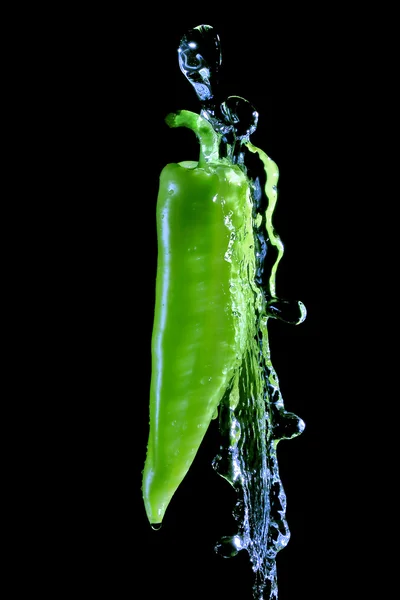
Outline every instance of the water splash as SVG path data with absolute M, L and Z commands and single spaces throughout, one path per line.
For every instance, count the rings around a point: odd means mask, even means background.
M 213 96 L 212 83 L 218 84 L 218 76 L 219 70 L 222 60 L 219 37 L 211 26 L 207 25 L 201 25 L 189 31 L 182 37 L 178 51 L 179 65 L 181 70 L 193 86 L 199 99 L 202 104 L 202 108 L 207 106 L 212 107 Z
M 209 156 L 226 159 L 240 167 L 250 182 L 254 244 L 255 278 L 246 271 L 241 274 L 242 284 L 253 288 L 255 299 L 254 321 L 248 334 L 249 342 L 241 363 L 219 407 L 219 424 L 221 436 L 220 450 L 213 462 L 214 469 L 232 485 L 236 492 L 237 499 L 233 514 L 239 528 L 236 534 L 221 538 L 214 549 L 225 558 L 233 557 L 244 549 L 248 552 L 255 576 L 252 594 L 255 600 L 278 598 L 276 555 L 289 541 L 290 533 L 286 519 L 286 497 L 280 477 L 277 458 L 277 446 L 280 440 L 296 438 L 304 429 L 305 424 L 299 417 L 285 410 L 277 375 L 271 361 L 267 324 L 270 317 L 294 325 L 302 323 L 307 316 L 303 302 L 280 299 L 276 294 L 276 271 L 283 254 L 283 245 L 272 224 L 272 217 L 277 199 L 278 167 L 265 153 L 251 144 L 250 137 L 257 127 L 259 114 L 247 100 L 235 95 L 223 100 L 218 97 L 218 79 L 221 62 L 220 39 L 210 25 L 201 25 L 184 34 L 178 52 L 180 68 L 194 89 L 201 105 L 201 116 L 210 123 L 218 137 L 218 145 L 213 144 Z

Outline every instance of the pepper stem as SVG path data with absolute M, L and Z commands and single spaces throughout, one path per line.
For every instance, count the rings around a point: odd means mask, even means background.
M 200 143 L 200 151 L 198 167 L 205 167 L 207 163 L 218 161 L 219 157 L 219 149 L 220 137 L 215 131 L 210 123 L 205 119 L 199 115 L 193 112 L 185 110 L 181 110 L 174 113 L 170 113 L 165 120 L 168 126 L 173 128 L 178 127 L 186 127 L 194 132 Z

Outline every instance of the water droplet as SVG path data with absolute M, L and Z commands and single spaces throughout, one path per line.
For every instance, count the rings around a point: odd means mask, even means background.
M 277 410 L 274 416 L 275 423 L 274 424 L 274 439 L 280 440 L 285 439 L 291 439 L 298 436 L 303 432 L 305 428 L 305 424 L 303 420 L 293 413 L 285 411 L 285 410 L 281 408 Z
M 194 88 L 199 99 L 202 104 L 213 99 L 213 92 L 212 88 L 214 81 L 216 84 L 219 69 L 222 59 L 221 54 L 219 37 L 211 26 L 207 25 L 201 25 L 190 30 L 182 37 L 178 51 L 179 65 L 182 72 Z
M 258 122 L 258 113 L 252 105 L 248 101 L 241 97 L 237 96 L 229 96 L 226 101 L 221 104 L 221 111 L 226 122 L 232 125 L 237 139 L 240 140 L 247 141 L 252 133 L 256 130 Z
M 229 558 L 237 555 L 239 551 L 243 549 L 243 544 L 241 538 L 237 535 L 232 536 L 225 536 L 217 543 L 215 547 L 215 551 L 222 557 Z
M 151 527 L 152 529 L 157 531 L 161 529 L 162 525 L 162 523 L 151 523 Z
M 300 301 L 285 300 L 278 298 L 272 298 L 267 303 L 267 313 L 270 317 L 281 320 L 286 323 L 296 325 L 300 324 L 305 320 L 307 313 L 305 305 Z

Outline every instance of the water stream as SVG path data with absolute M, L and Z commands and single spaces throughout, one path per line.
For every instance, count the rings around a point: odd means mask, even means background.
M 222 57 L 219 37 L 211 26 L 201 25 L 183 35 L 178 51 L 179 63 L 182 72 L 193 87 L 201 105 L 201 116 L 211 124 L 219 140 L 219 159 L 227 158 L 244 172 L 249 182 L 251 197 L 254 246 L 254 272 L 242 272 L 243 285 L 250 286 L 254 295 L 254 319 L 248 333 L 248 343 L 240 365 L 219 407 L 219 424 L 221 436 L 220 450 L 213 462 L 214 469 L 234 487 L 237 497 L 233 512 L 238 531 L 218 541 L 215 550 L 224 557 L 231 557 L 244 550 L 248 552 L 254 573 L 253 600 L 276 600 L 278 595 L 276 555 L 289 541 L 290 533 L 286 519 L 286 498 L 280 477 L 277 458 L 277 446 L 280 440 L 296 437 L 304 430 L 305 424 L 299 417 L 285 410 L 277 376 L 271 361 L 267 324 L 270 317 L 291 324 L 298 324 L 305 320 L 306 310 L 302 302 L 279 299 L 276 294 L 276 271 L 283 254 L 283 244 L 273 228 L 272 218 L 277 198 L 278 169 L 275 163 L 261 150 L 252 145 L 249 137 L 256 130 L 259 114 L 245 98 L 234 96 L 224 99 L 219 97 L 218 76 Z

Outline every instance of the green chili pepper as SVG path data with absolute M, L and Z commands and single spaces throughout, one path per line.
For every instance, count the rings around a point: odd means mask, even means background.
M 160 524 L 170 500 L 190 467 L 219 404 L 244 354 L 248 333 L 247 319 L 258 291 L 249 284 L 248 270 L 255 271 L 254 245 L 249 184 L 242 170 L 227 159 L 218 159 L 218 139 L 211 125 L 201 117 L 186 110 L 168 117 L 167 122 L 171 127 L 187 126 L 195 132 L 200 142 L 201 150 L 199 162 L 171 163 L 161 172 L 157 208 L 158 260 L 156 287 L 156 301 L 152 345 L 152 371 L 150 401 L 150 429 L 146 461 L 143 476 L 143 494 L 146 512 L 151 524 Z

